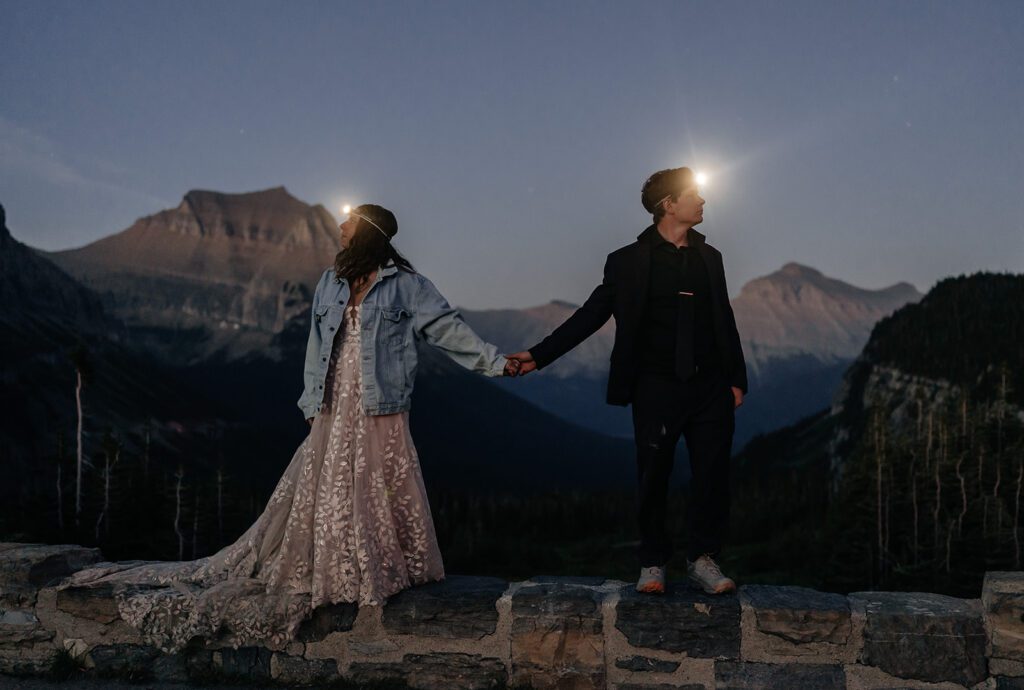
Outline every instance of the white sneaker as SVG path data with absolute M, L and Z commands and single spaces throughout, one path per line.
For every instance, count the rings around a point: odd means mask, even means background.
M 636 586 L 636 591 L 642 593 L 661 594 L 665 594 L 665 566 L 642 567 L 640 576 Z
M 736 590 L 736 586 L 733 580 L 723 575 L 717 563 L 707 554 L 703 554 L 695 561 L 687 561 L 687 568 L 689 580 L 705 592 L 711 594 L 719 594 Z

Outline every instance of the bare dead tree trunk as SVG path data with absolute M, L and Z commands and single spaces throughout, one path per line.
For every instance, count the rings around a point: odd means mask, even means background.
M 84 460 L 83 455 L 82 437 L 83 431 L 83 417 L 81 400 L 82 380 L 82 373 L 80 368 L 76 368 L 76 392 L 77 428 L 76 437 L 77 441 L 76 486 L 75 520 L 77 530 L 79 525 L 81 510 L 82 478 Z
M 104 524 L 104 534 L 109 538 L 111 505 L 110 498 L 111 478 L 112 470 L 119 462 L 120 445 L 115 437 L 109 436 L 104 439 L 104 468 L 103 472 L 104 482 L 104 492 L 103 505 L 95 525 L 95 538 L 98 542 L 100 535 L 100 525 Z
M 957 535 L 959 538 L 962 534 L 962 525 L 963 519 L 967 511 L 968 505 L 966 493 L 965 479 L 961 471 L 961 466 L 964 458 L 964 454 L 960 452 L 955 467 L 956 471 L 956 475 L 959 481 L 962 500 L 962 508 L 957 520 Z
M 925 470 L 927 471 L 931 469 L 931 465 L 930 461 L 931 457 L 931 450 L 933 442 L 933 410 L 929 409 L 927 429 L 927 439 L 925 449 Z
M 218 532 L 218 545 L 223 543 L 223 484 L 224 476 L 223 469 L 222 467 L 217 470 L 217 510 Z
M 64 451 L 64 440 L 62 432 L 58 432 L 57 475 L 56 482 L 57 504 L 57 514 L 58 528 L 60 532 L 64 532 L 63 501 L 62 474 Z
M 878 555 L 878 575 L 881 580 L 884 569 L 883 510 L 883 501 L 882 474 L 883 462 L 880 437 L 880 414 L 876 407 L 872 413 L 874 453 L 876 461 L 876 528 Z
M 176 501 L 175 506 L 174 529 L 178 539 L 178 560 L 183 560 L 184 548 L 184 536 L 180 524 L 182 508 L 182 486 L 184 471 L 180 464 L 175 475 L 176 479 Z
M 888 574 L 891 569 L 891 563 L 893 559 L 891 557 L 890 524 L 893 490 L 895 484 L 893 472 L 893 463 L 887 463 L 887 476 L 886 485 L 888 489 L 885 493 L 884 534 L 884 546 L 886 557 L 885 563 L 886 563 L 885 577 L 888 578 Z
M 144 479 L 148 484 L 149 474 L 150 450 L 151 432 L 149 424 L 146 426 L 143 459 L 143 469 Z
M 941 484 L 939 470 L 939 463 L 936 463 L 934 467 L 935 501 L 933 512 L 933 526 L 934 530 L 933 537 L 933 548 L 936 553 L 938 548 L 939 528 L 939 516 L 941 505 Z
M 911 453 L 912 459 L 909 472 L 913 521 L 913 559 L 915 566 L 918 562 L 919 550 L 919 509 L 917 497 L 916 482 L 916 468 L 917 458 L 916 451 L 912 450 Z
M 948 526 L 947 533 L 945 557 L 945 570 L 947 574 L 951 572 L 951 567 L 950 563 L 951 559 L 951 542 L 952 540 L 953 528 L 955 521 L 951 519 Z
M 1018 459 L 1018 474 L 1016 486 L 1013 533 L 1015 551 L 1014 566 L 1019 569 L 1020 565 L 1020 543 L 1018 535 L 1019 513 L 1020 499 L 1022 480 L 1024 477 L 1024 462 Z
M 982 483 L 979 478 L 979 488 L 980 498 L 982 506 L 983 520 L 982 529 L 983 527 L 983 541 L 987 543 L 988 538 L 987 515 L 988 497 L 984 495 L 984 489 Z M 984 446 L 979 448 L 979 457 L 984 458 Z M 979 461 L 980 466 L 983 461 Z
M 997 457 L 996 466 L 996 478 L 993 489 L 993 496 L 997 518 L 997 524 L 996 529 L 997 533 L 1001 531 L 1002 515 L 1002 505 L 999 499 L 998 494 L 999 486 L 1001 482 L 1001 457 Z
M 196 559 L 197 555 L 198 529 L 198 521 L 200 502 L 200 495 L 197 489 L 195 496 L 195 500 L 192 529 L 192 559 Z
M 983 477 L 984 463 L 984 445 L 981 445 L 978 449 L 978 470 L 977 468 L 978 482 L 979 498 L 983 498 L 984 496 Z
M 109 486 L 110 464 L 109 454 L 105 454 L 103 474 L 104 478 L 104 500 L 103 505 L 98 515 L 94 528 L 94 538 L 98 541 L 100 537 L 100 528 L 109 505 Z

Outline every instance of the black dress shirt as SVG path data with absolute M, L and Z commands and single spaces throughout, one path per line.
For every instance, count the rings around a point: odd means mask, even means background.
M 675 375 L 686 381 L 697 369 L 720 367 L 720 360 L 715 345 L 710 296 L 710 281 L 707 269 L 697 248 L 692 246 L 677 247 L 655 232 L 648 241 L 652 243 L 649 289 L 638 337 L 640 371 L 667 375 Z

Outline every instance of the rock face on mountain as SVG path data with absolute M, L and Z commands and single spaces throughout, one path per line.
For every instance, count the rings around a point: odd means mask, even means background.
M 249 331 L 265 340 L 281 329 L 289 318 L 306 309 L 322 267 L 329 265 L 340 248 L 334 220 L 322 205 L 311 206 L 291 196 L 283 186 L 251 193 L 233 194 L 195 190 L 188 192 L 178 206 L 140 219 L 126 230 L 77 249 L 54 252 L 48 257 L 89 287 L 100 293 L 111 311 L 132 326 L 178 329 L 207 328 L 213 336 L 205 343 L 206 355 L 239 338 L 239 331 Z M 250 347 L 262 339 L 250 338 Z
M 1019 508 L 1024 481 L 1024 358 L 1024 275 L 980 273 L 940 280 L 924 298 L 880 320 L 872 330 L 867 344 L 843 375 L 829 410 L 751 442 L 736 459 L 738 476 L 745 478 L 736 495 L 751 515 L 749 524 L 734 525 L 735 532 L 760 543 L 767 558 L 786 549 L 771 541 L 786 533 L 814 535 L 801 541 L 801 552 L 817 580 L 835 588 L 869 584 L 878 589 L 938 588 L 951 594 L 976 589 L 987 568 L 1020 568 L 1024 546 Z
M 783 359 L 798 355 L 810 355 L 825 362 L 854 359 L 864 346 L 875 323 L 905 304 L 918 301 L 922 295 L 912 284 L 903 282 L 878 290 L 863 289 L 826 276 L 816 269 L 790 261 L 776 272 L 753 280 L 744 285 L 732 304 L 750 373 L 757 376 L 772 359 Z

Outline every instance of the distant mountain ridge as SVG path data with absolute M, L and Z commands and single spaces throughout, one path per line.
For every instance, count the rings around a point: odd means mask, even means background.
M 125 321 L 135 345 L 175 365 L 190 365 L 210 360 L 233 361 L 255 353 L 278 361 L 285 356 L 276 337 L 291 319 L 306 316 L 316 278 L 339 250 L 337 232 L 330 214 L 321 205 L 310 205 L 290 195 L 283 186 L 239 195 L 193 189 L 178 206 L 138 220 L 130 228 L 81 248 L 48 254 L 64 269 L 100 294 L 108 310 Z M 746 283 L 733 305 L 747 362 L 750 394 L 737 417 L 737 447 L 753 435 L 778 428 L 827 405 L 844 369 L 862 348 L 874 323 L 903 304 L 921 299 L 911 284 L 902 282 L 881 290 L 867 290 L 823 275 L 813 268 L 790 261 L 779 270 Z M 609 320 L 599 331 L 543 371 L 516 382 L 497 382 L 511 392 L 566 420 L 601 433 L 631 436 L 630 412 L 604 404 L 607 371 L 614 335 L 614 320 Z M 561 299 L 526 309 L 462 310 L 467 322 L 489 341 L 508 353 L 535 344 L 571 315 L 577 306 Z
M 189 191 L 178 206 L 140 219 L 125 230 L 79 248 L 44 254 L 84 284 L 99 293 L 110 310 L 133 327 L 167 329 L 207 328 L 209 332 L 193 357 L 200 358 L 226 348 L 229 354 L 263 346 L 290 318 L 308 308 L 313 288 L 323 267 L 330 264 L 340 247 L 335 221 L 322 205 L 309 205 L 294 197 L 282 186 L 250 193 L 232 194 L 200 190 Z
M 732 303 L 748 369 L 750 394 L 737 415 L 736 448 L 754 435 L 783 426 L 827 405 L 845 367 L 861 351 L 875 322 L 902 306 L 920 299 L 921 295 L 910 283 L 902 282 L 880 290 L 864 289 L 823 275 L 820 271 L 791 261 L 777 271 L 747 283 Z M 504 384 L 509 390 L 552 412 L 590 428 L 624 436 L 631 435 L 632 421 L 628 410 L 605 406 L 605 386 L 614 334 L 614 320 L 610 320 L 595 334 L 524 384 Z M 555 301 L 523 310 L 463 310 L 466 321 L 484 337 L 508 353 L 532 346 L 571 315 L 578 306 L 562 301 Z

